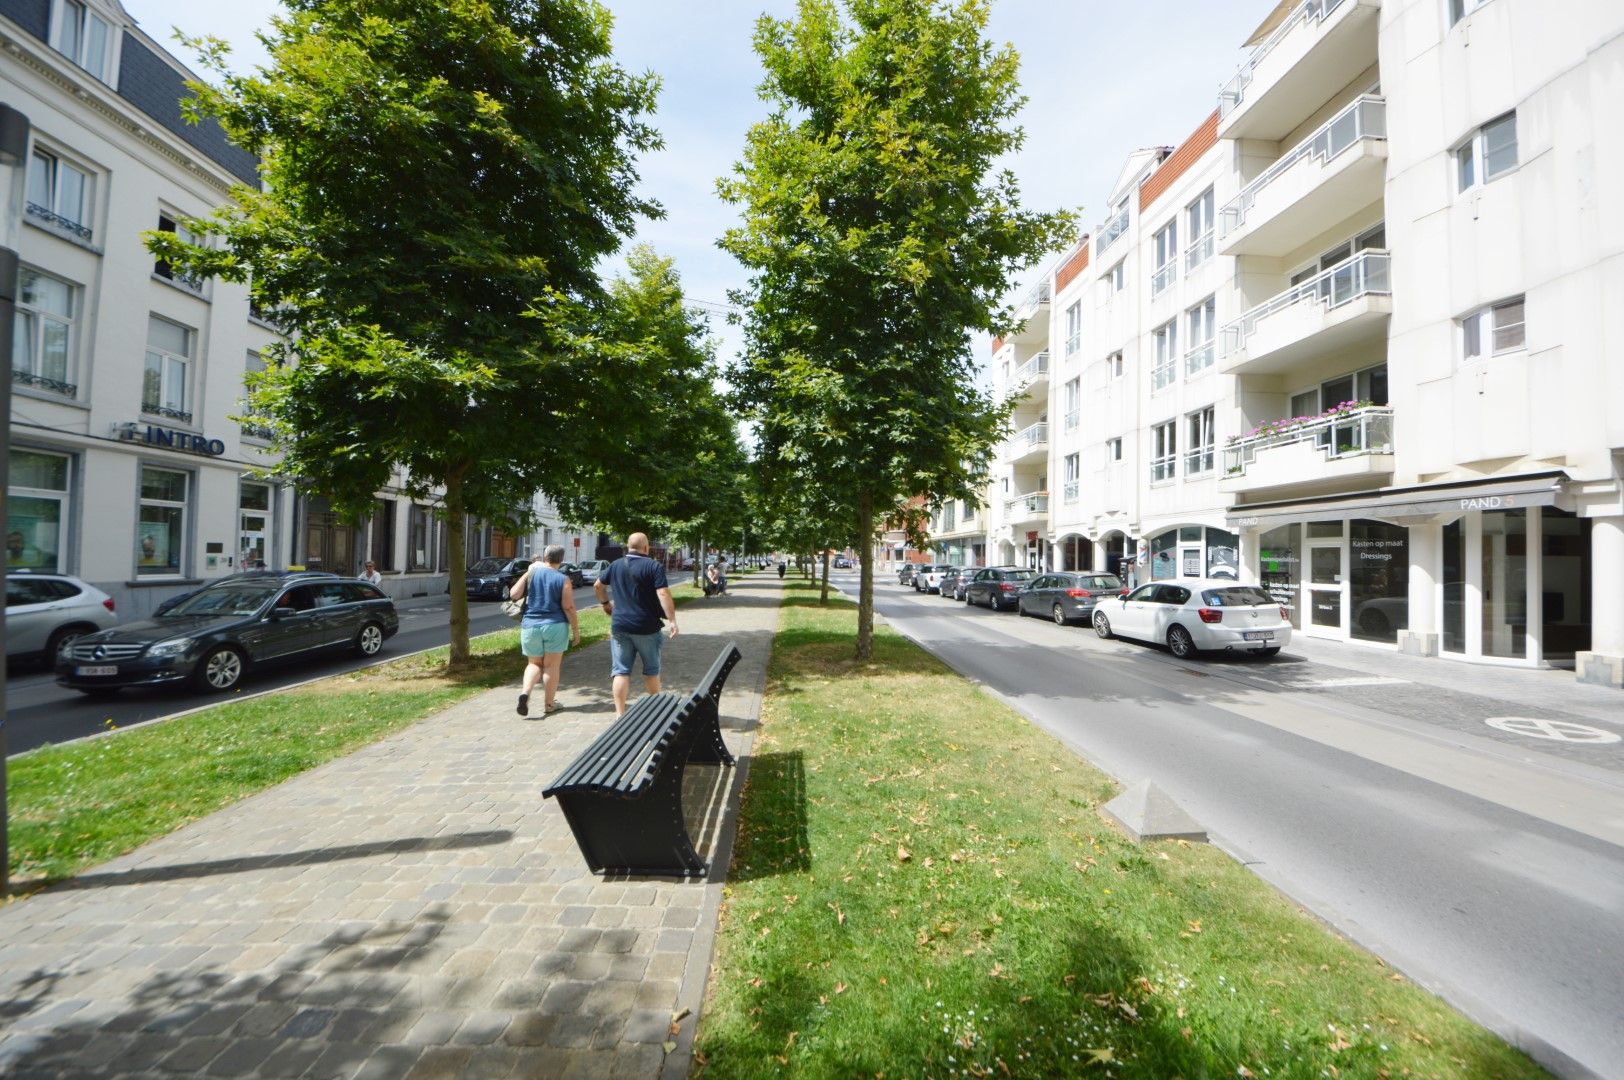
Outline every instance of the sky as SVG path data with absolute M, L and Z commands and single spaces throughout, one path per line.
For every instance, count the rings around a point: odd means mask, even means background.
M 990 37 L 1013 45 L 1020 56 L 1026 145 L 1006 162 L 1020 182 L 1023 204 L 1034 209 L 1073 208 L 1086 232 L 1103 220 L 1105 199 L 1128 154 L 1140 147 L 1179 144 L 1213 110 L 1219 87 L 1236 72 L 1245 55 L 1242 45 L 1276 0 L 1164 0 L 1160 3 L 1124 3 L 1107 0 L 993 0 Z M 746 280 L 742 269 L 715 245 L 718 237 L 738 220 L 738 212 L 715 195 L 715 182 L 738 162 L 745 132 L 765 111 L 755 93 L 762 74 L 750 44 L 755 21 L 764 12 L 784 17 L 794 11 L 794 0 L 607 0 L 616 21 L 613 43 L 623 67 L 660 74 L 664 83 L 654 121 L 667 145 L 639 165 L 644 189 L 665 207 L 665 219 L 643 223 L 636 238 L 675 260 L 689 298 L 721 303 Z M 148 33 L 190 65 L 192 61 L 172 39 L 172 29 L 221 37 L 233 46 L 233 66 L 247 69 L 266 60 L 255 35 L 281 6 L 276 0 L 123 0 L 125 8 Z M 712 318 L 724 362 L 740 347 L 739 331 Z M 1013 293 L 1017 295 L 1054 264 L 1058 251 L 1026 271 Z M 978 360 L 987 361 L 988 343 L 978 340 Z

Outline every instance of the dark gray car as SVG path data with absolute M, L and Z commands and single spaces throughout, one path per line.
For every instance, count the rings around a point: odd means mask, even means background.
M 1095 605 L 1100 599 L 1117 596 L 1125 591 L 1122 582 L 1115 575 L 1095 572 L 1054 572 L 1038 576 L 1017 594 L 1017 609 L 1020 614 L 1051 618 L 1058 626 L 1074 622 L 1091 623 Z
M 951 567 L 942 574 L 939 583 L 939 594 L 946 599 L 962 599 L 962 595 L 957 592 L 961 582 L 967 583 L 969 577 L 973 575 L 976 569 L 972 567 Z
M 898 572 L 899 585 L 912 587 L 914 576 L 920 568 L 920 564 L 911 563 L 907 563 Z
M 1016 605 L 1018 592 L 1037 575 L 1037 571 L 1010 566 L 986 568 L 976 572 L 966 590 L 966 602 L 970 605 L 981 605 L 997 610 L 1013 609 Z

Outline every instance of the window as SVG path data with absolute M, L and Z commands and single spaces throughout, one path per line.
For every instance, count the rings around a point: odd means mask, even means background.
M 239 570 L 251 570 L 266 566 L 268 559 L 268 542 L 270 535 L 271 487 L 267 484 L 245 481 L 240 484 L 239 501 Z
M 1491 121 L 1475 132 L 1455 151 L 1458 191 L 1463 192 L 1479 184 L 1485 184 L 1514 169 L 1518 162 L 1518 154 L 1515 113 L 1510 113 Z
M 1206 300 L 1186 312 L 1188 335 L 1190 349 L 1186 356 L 1186 375 L 1193 375 L 1211 366 L 1215 357 L 1215 297 L 1209 296 Z
M 70 460 L 65 455 L 12 447 L 9 457 L 8 498 L 7 567 L 60 572 L 70 498 Z
M 975 520 L 977 509 L 974 503 L 966 501 L 962 503 L 962 521 L 967 524 Z
M 26 267 L 20 271 L 18 297 L 14 313 L 12 365 L 14 382 L 72 397 L 76 396 L 77 388 L 74 381 L 75 322 L 78 309 L 78 288 L 69 283 Z
M 1190 238 L 1190 245 L 1186 252 L 1186 271 L 1193 270 L 1211 258 L 1214 248 L 1213 228 L 1214 220 L 1214 189 L 1210 187 L 1186 208 L 1187 234 Z
M 107 81 L 108 45 L 112 36 L 108 22 L 88 9 L 82 0 L 61 0 L 55 47 L 76 64 L 102 81 Z
M 395 500 L 380 499 L 375 501 L 371 525 L 371 556 L 379 572 L 391 572 L 394 568 L 393 557 L 396 526 Z M 550 543 L 550 529 L 546 529 L 543 544 Z M 525 546 L 530 546 L 527 536 Z
M 1185 472 L 1187 476 L 1210 471 L 1214 468 L 1214 408 L 1210 406 L 1187 416 L 1188 448 L 1185 458 Z
M 1490 0 L 1448 0 L 1449 12 L 1449 23 L 1452 27 L 1466 16 L 1488 2 Z
M 143 383 L 142 408 L 144 412 L 191 423 L 191 413 L 187 411 L 189 374 L 193 347 L 193 331 L 157 316 L 149 316 L 149 326 Z
M 1080 493 L 1080 453 L 1072 453 L 1063 459 L 1064 474 L 1063 501 L 1069 503 L 1078 501 Z
M 135 550 L 136 572 L 140 576 L 181 574 L 189 475 L 185 472 L 143 466 L 140 470 L 140 501 Z
M 1066 310 L 1066 323 L 1065 356 L 1069 358 L 1080 350 L 1081 321 L 1081 300 L 1070 305 Z
M 274 438 L 274 431 L 267 423 L 263 422 L 264 416 L 253 408 L 250 396 L 255 376 L 267 370 L 267 365 L 260 353 L 251 350 L 246 353 L 245 362 L 244 394 L 242 401 L 242 413 L 241 432 L 243 436 L 268 442 Z
M 1109 284 L 1108 292 L 1113 295 L 1122 291 L 1125 287 L 1125 259 L 1119 261 L 1108 271 L 1106 276 Z
M 87 224 L 91 215 L 93 188 L 93 177 L 89 170 L 70 163 L 51 151 L 36 146 L 29 159 L 26 202 L 28 215 L 88 242 L 93 238 L 93 232 Z
M 1081 378 L 1077 377 L 1064 384 L 1063 392 L 1064 414 L 1064 431 L 1068 433 L 1077 428 L 1080 422 Z
M 1122 454 L 1123 440 L 1119 437 L 1107 440 L 1106 447 L 1106 456 L 1108 462 L 1120 462 L 1122 459 Z
M 1524 296 L 1518 296 L 1474 311 L 1460 321 L 1464 361 L 1480 360 L 1485 354 L 1485 346 L 1491 356 L 1525 348 Z
M 1153 259 L 1155 267 L 1151 282 L 1151 293 L 1153 297 L 1161 293 L 1176 280 L 1178 260 L 1177 239 L 1177 221 L 1170 221 L 1160 230 L 1153 235 Z
M 1121 377 L 1124 373 L 1123 353 L 1120 350 L 1109 355 L 1106 361 L 1109 372 L 1112 378 L 1116 378 Z
M 202 289 L 202 279 L 180 273 L 164 260 L 159 259 L 155 262 L 153 273 L 159 277 L 179 285 L 191 292 L 200 293 Z M 181 241 L 191 244 L 200 244 L 202 239 L 178 223 L 175 215 L 167 211 L 160 211 L 157 231 L 173 233 Z
M 1152 446 L 1151 479 L 1153 483 L 1170 480 L 1174 477 L 1177 453 L 1176 422 L 1169 421 L 1152 427 Z
M 409 508 L 407 569 L 411 571 L 430 570 L 435 553 L 433 547 L 434 534 L 432 512 L 430 507 L 414 504 Z
M 1172 384 L 1176 377 L 1177 339 L 1177 320 L 1170 320 L 1153 332 L 1155 343 L 1155 366 L 1152 372 L 1152 390 L 1159 390 Z

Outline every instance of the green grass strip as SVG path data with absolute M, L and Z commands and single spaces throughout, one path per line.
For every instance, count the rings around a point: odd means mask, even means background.
M 445 672 L 450 649 L 442 647 L 381 666 L 246 700 L 226 700 L 201 712 L 102 738 L 39 748 L 8 761 L 11 878 L 13 891 L 22 894 L 124 853 L 247 796 L 397 732 L 478 692 L 517 683 L 522 670 L 516 626 L 471 639 L 472 665 L 453 677 Z M 608 637 L 608 619 L 596 607 L 580 611 L 581 648 Z M 686 582 L 671 589 L 680 607 L 702 594 Z M 566 659 L 565 680 L 599 677 L 573 673 Z
M 1115 793 L 1114 784 L 1048 735 L 884 626 L 876 629 L 874 662 L 861 666 L 851 659 L 856 610 L 843 600 L 819 609 L 809 584 L 789 584 L 741 811 L 711 991 L 696 1042 L 699 1071 L 707 1077 L 1204 1077 L 1523 1077 L 1544 1075 L 1526 1057 L 1296 908 L 1213 847 L 1170 841 L 1137 847 L 1105 823 L 1096 808 Z

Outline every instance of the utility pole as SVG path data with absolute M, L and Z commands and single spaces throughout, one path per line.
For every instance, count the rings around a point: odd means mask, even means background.
M 28 118 L 10 105 L 0 103 L 0 193 L 5 201 L 0 207 L 0 355 L 9 359 L 12 353 L 14 311 L 19 281 L 19 252 L 26 155 L 30 127 Z M 0 679 L 0 898 L 9 893 L 9 825 L 6 762 L 7 758 L 5 684 Z M 11 397 L 11 378 L 0 379 L 0 476 L 9 484 L 9 421 Z M 8 532 L 9 500 L 0 500 L 0 535 Z M 4 628 L 0 623 L 0 669 L 4 665 L 6 653 Z

